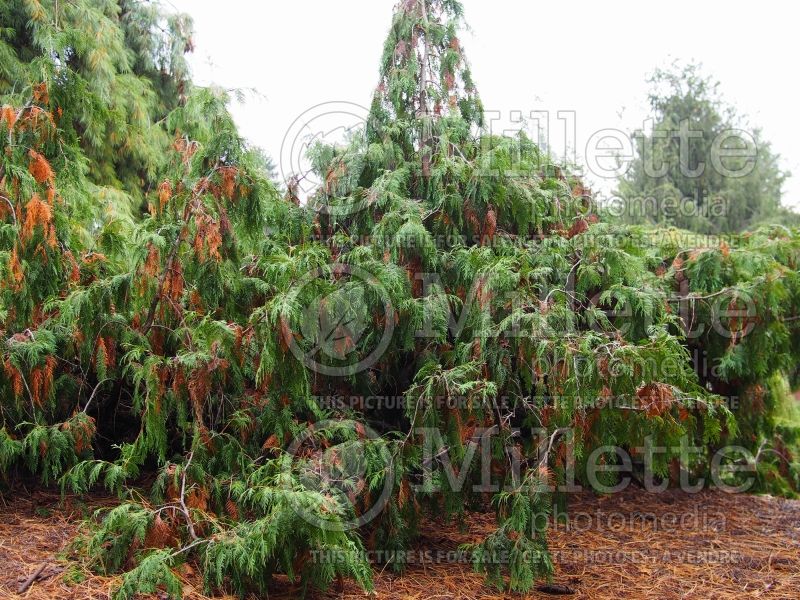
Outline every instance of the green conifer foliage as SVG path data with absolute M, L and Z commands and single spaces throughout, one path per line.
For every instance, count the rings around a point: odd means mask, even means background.
M 151 2 L 115 1 L 4 0 L 0 5 L 3 29 L 0 38 L 0 94 L 20 106 L 33 97 L 56 116 L 62 140 L 69 145 L 80 145 L 90 163 L 89 177 L 93 183 L 116 187 L 139 199 L 156 178 L 170 140 L 163 129 L 151 126 L 176 107 L 187 81 L 188 74 L 184 53 L 191 48 L 190 23 L 185 16 L 166 16 Z
M 586 461 L 592 450 L 611 443 L 632 450 L 650 443 L 671 449 L 656 457 L 656 472 L 668 478 L 683 436 L 702 449 L 683 468 L 705 474 L 714 449 L 739 438 L 755 450 L 780 446 L 781 457 L 760 461 L 762 483 L 792 488 L 792 431 L 772 400 L 759 401 L 758 385 L 777 385 L 797 357 L 798 233 L 774 228 L 732 247 L 686 249 L 675 233 L 651 240 L 641 231 L 598 222 L 580 181 L 525 137 L 509 138 L 481 133 L 482 110 L 458 36 L 462 10 L 455 0 L 408 0 L 398 6 L 381 63 L 380 82 L 366 130 L 343 147 L 316 147 L 312 159 L 324 184 L 304 205 L 279 195 L 264 169 L 263 155 L 242 141 L 219 90 L 192 88 L 181 63 L 189 33 L 185 19 L 164 16 L 145 2 L 9 2 L 0 3 L 4 28 L 0 50 L 14 60 L 3 61 L 0 174 L 0 317 L 3 340 L 0 375 L 0 464 L 5 484 L 28 475 L 81 494 L 100 486 L 120 494 L 122 505 L 100 516 L 94 533 L 80 542 L 91 565 L 101 572 L 125 572 L 118 599 L 158 590 L 177 598 L 182 593 L 175 569 L 188 560 L 201 568 L 209 592 L 268 593 L 273 575 L 283 574 L 311 589 L 348 576 L 370 590 L 372 573 L 363 550 L 405 550 L 427 514 L 458 518 L 485 500 L 472 486 L 482 483 L 481 460 L 469 461 L 484 430 L 491 431 L 491 465 L 498 530 L 473 549 L 476 567 L 495 585 L 523 592 L 553 571 L 546 543 L 546 516 L 553 500 L 549 485 L 567 481 L 571 438 L 579 483 L 587 482 Z M 692 319 L 712 323 L 709 301 L 733 289 L 758 297 L 752 335 L 687 337 L 684 318 L 666 296 L 676 289 L 692 306 Z M 401 405 L 320 404 L 328 396 L 405 398 Z M 699 347 L 722 360 L 719 373 L 707 378 L 689 352 Z M 719 394 L 752 395 L 748 411 L 731 414 Z M 744 331 L 742 317 L 726 317 L 729 331 Z

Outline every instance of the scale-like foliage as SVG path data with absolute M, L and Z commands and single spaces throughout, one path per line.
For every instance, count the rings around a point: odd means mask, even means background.
M 2 100 L 0 174 L 0 319 L 2 323 L 0 461 L 6 481 L 30 474 L 81 494 L 101 485 L 126 500 L 105 516 L 85 543 L 88 560 L 103 572 L 127 571 L 117 597 L 160 591 L 174 597 L 181 593 L 175 570 L 187 560 L 202 570 L 208 590 L 267 593 L 275 573 L 317 588 L 349 576 L 369 590 L 372 574 L 364 550 L 403 551 L 410 546 L 426 513 L 458 518 L 485 498 L 472 487 L 484 483 L 476 448 L 491 431 L 489 457 L 499 530 L 472 550 L 476 565 L 493 583 L 523 591 L 553 571 L 545 540 L 551 485 L 568 480 L 570 438 L 579 482 L 587 482 L 586 459 L 594 449 L 611 443 L 631 450 L 651 444 L 670 448 L 655 458 L 656 474 L 669 479 L 673 464 L 702 475 L 715 448 L 731 439 L 773 454 L 758 462 L 761 483 L 789 492 L 797 484 L 793 449 L 799 435 L 779 401 L 785 374 L 798 361 L 798 233 L 779 229 L 760 232 L 734 246 L 687 249 L 678 232 L 656 234 L 597 222 L 580 182 L 528 139 L 483 135 L 481 107 L 458 36 L 462 10 L 456 0 L 405 0 L 399 5 L 384 52 L 380 81 L 367 129 L 344 147 L 315 147 L 311 156 L 324 184 L 304 205 L 280 196 L 268 179 L 262 155 L 242 141 L 219 90 L 192 88 L 185 80 L 186 20 L 162 15 L 147 2 L 6 2 L 0 12 L 12 30 L 0 39 Z M 753 298 L 754 314 L 725 316 L 723 333 L 714 329 L 713 300 L 724 297 L 729 306 Z M 702 448 L 690 463 L 681 462 L 680 439 Z M 695 349 L 720 362 L 714 375 L 702 370 Z M 722 399 L 736 394 L 747 404 L 732 413 Z M 397 405 L 365 402 L 371 398 L 403 398 Z M 691 307 L 687 314 L 669 298 L 674 292 Z M 685 329 L 700 322 L 707 328 L 692 338 Z M 149 491 L 140 486 L 146 473 L 156 477 Z M 613 485 L 620 474 L 605 472 L 603 484 Z M 339 405 L 321 398 L 356 399 Z M 544 430 L 544 445 L 530 430 Z

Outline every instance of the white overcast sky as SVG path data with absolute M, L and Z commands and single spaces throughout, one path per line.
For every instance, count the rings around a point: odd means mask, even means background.
M 800 10 L 795 3 L 775 0 L 758 2 L 689 0 L 604 2 L 576 0 L 541 2 L 533 0 L 462 0 L 471 30 L 461 37 L 486 109 L 500 112 L 508 122 L 513 112 L 550 111 L 555 129 L 557 111 L 575 111 L 577 158 L 584 160 L 587 142 L 594 132 L 611 127 L 628 131 L 641 127 L 646 115 L 647 73 L 676 59 L 701 61 L 707 72 L 721 81 L 722 95 L 763 132 L 795 176 L 785 185 L 785 202 L 800 207 L 800 128 L 797 111 L 799 93 L 797 62 L 800 55 Z M 281 146 L 294 121 L 308 109 L 325 102 L 350 102 L 367 107 L 378 78 L 378 64 L 395 0 L 165 0 L 194 19 L 196 51 L 190 58 L 196 82 L 231 88 L 255 88 L 258 93 L 231 107 L 244 136 L 281 162 Z M 613 184 L 590 177 L 596 188 L 610 190 Z

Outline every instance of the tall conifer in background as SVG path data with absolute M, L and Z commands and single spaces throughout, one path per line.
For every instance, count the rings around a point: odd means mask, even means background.
M 620 183 L 619 194 L 625 203 L 624 221 L 675 227 L 706 234 L 728 234 L 748 230 L 769 222 L 797 223 L 796 215 L 782 204 L 782 186 L 790 174 L 781 167 L 781 157 L 774 152 L 760 130 L 745 131 L 742 117 L 736 114 L 734 107 L 724 102 L 719 93 L 719 83 L 703 73 L 700 64 L 673 65 L 669 68 L 656 70 L 650 78 L 652 89 L 649 98 L 653 121 L 652 130 L 636 132 L 636 157 Z

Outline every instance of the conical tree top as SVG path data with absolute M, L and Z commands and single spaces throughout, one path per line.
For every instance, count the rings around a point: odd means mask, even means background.
M 381 78 L 373 102 L 371 123 L 378 128 L 392 119 L 413 120 L 429 124 L 443 116 L 459 115 L 471 124 L 481 125 L 483 111 L 458 34 L 463 24 L 463 6 L 456 0 L 402 0 L 396 7 L 391 28 L 385 43 L 381 66 Z

